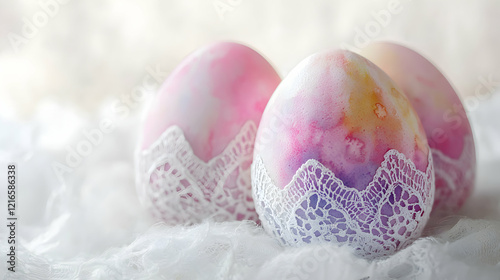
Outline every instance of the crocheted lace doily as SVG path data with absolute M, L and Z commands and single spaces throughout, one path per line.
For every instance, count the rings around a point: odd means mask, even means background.
M 258 220 L 251 194 L 250 166 L 253 155 L 254 142 L 257 128 L 254 122 L 247 121 L 233 140 L 227 146 L 222 153 L 207 162 L 200 160 L 193 152 L 189 143 L 185 138 L 182 130 L 177 126 L 170 126 L 151 147 L 139 153 L 137 157 L 137 172 L 136 176 L 138 192 L 141 203 L 150 209 L 154 216 L 170 224 L 188 224 L 197 223 L 208 218 L 218 221 L 243 220 L 247 219 L 256 221 Z
M 436 180 L 435 205 L 434 203 L 435 210 L 455 211 L 463 205 L 465 201 L 470 195 L 473 189 L 475 181 L 475 150 L 473 138 L 468 136 L 465 140 L 464 148 L 461 155 L 458 159 L 454 159 L 450 158 L 437 149 L 432 149 Z
M 365 189 L 360 191 L 354 188 L 346 187 L 342 180 L 338 179 L 333 172 L 314 159 L 310 159 L 299 168 L 289 184 L 281 189 L 274 184 L 268 174 L 261 158 L 257 157 L 252 165 L 252 176 L 253 194 L 257 212 L 266 231 L 275 236 L 284 244 L 296 246 L 302 243 L 315 243 L 325 241 L 350 245 L 358 256 L 373 258 L 388 255 L 408 245 L 420 235 L 427 221 L 432 208 L 434 195 L 434 173 L 431 153 L 429 153 L 429 162 L 426 172 L 419 171 L 412 162 L 396 150 L 388 150 L 373 179 Z

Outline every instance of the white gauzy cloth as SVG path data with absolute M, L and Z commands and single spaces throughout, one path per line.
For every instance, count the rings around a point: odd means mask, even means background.
M 0 129 L 11 137 L 2 141 L 0 156 L 2 164 L 14 160 L 18 162 L 19 176 L 19 187 L 16 273 L 7 272 L 5 263 L 7 248 L 5 225 L 0 227 L 0 250 L 1 254 L 0 279 L 416 279 L 498 279 L 500 272 L 500 136 L 500 93 L 496 93 L 470 114 L 478 152 L 478 176 L 475 192 L 457 216 L 438 218 L 430 222 L 424 231 L 424 235 L 406 248 L 384 259 L 370 261 L 354 256 L 345 248 L 340 248 L 333 244 L 287 247 L 281 245 L 261 228 L 252 222 L 203 223 L 189 227 L 154 224 L 149 214 L 141 208 L 135 190 L 133 174 L 133 151 L 135 146 L 137 119 L 131 118 L 117 124 L 114 132 L 104 135 L 102 141 L 93 148 L 93 152 L 62 175 L 62 180 L 58 180 L 52 167 L 54 162 L 64 162 L 67 151 L 50 147 L 50 141 L 59 131 L 70 129 L 80 121 L 75 137 L 68 139 L 71 147 L 81 140 L 81 129 L 93 128 L 72 113 L 59 107 L 41 111 L 33 123 L 0 122 Z M 0 209 L 6 209 L 6 195 L 3 191 L 0 195 Z M 50 112 L 59 112 L 50 118 Z

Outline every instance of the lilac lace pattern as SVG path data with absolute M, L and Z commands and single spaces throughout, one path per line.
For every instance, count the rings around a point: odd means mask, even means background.
M 237 136 L 228 145 L 221 154 L 206 162 L 195 156 L 189 143 L 185 138 L 182 130 L 176 126 L 169 127 L 150 148 L 139 153 L 137 157 L 137 170 L 136 183 L 141 203 L 150 209 L 154 216 L 170 224 L 189 224 L 198 223 L 206 219 L 212 219 L 216 221 L 247 220 L 258 220 L 251 194 L 250 165 L 252 160 L 254 143 L 257 127 L 252 121 L 248 121 L 241 129 Z
M 299 168 L 290 183 L 281 190 L 272 181 L 267 172 L 261 158 L 256 158 L 252 166 L 252 174 L 253 196 L 256 203 L 256 210 L 266 231 L 275 236 L 284 244 L 297 246 L 302 243 L 335 242 L 341 245 L 347 244 L 354 249 L 355 254 L 368 258 L 373 258 L 388 255 L 405 247 L 420 236 L 431 211 L 434 195 L 434 173 L 431 153 L 429 153 L 429 162 L 426 172 L 419 171 L 412 162 L 396 150 L 390 150 L 386 154 L 373 179 L 365 189 L 360 191 L 356 189 L 347 187 L 337 178 L 333 172 L 314 159 L 310 159 Z

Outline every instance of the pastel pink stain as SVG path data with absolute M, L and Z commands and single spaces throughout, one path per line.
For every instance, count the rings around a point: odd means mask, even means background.
M 181 128 L 195 155 L 206 162 L 221 153 L 240 131 L 243 125 L 248 121 L 252 121 L 257 125 L 271 95 L 281 80 L 279 76 L 267 60 L 249 47 L 237 43 L 227 42 L 220 42 L 205 47 L 188 56 L 172 73 L 163 84 L 145 120 L 142 132 L 142 141 L 141 146 L 143 150 L 149 147 L 169 127 L 175 125 Z
M 439 151 L 454 161 L 461 162 L 457 165 L 451 164 L 446 161 L 436 165 L 436 191 L 434 210 L 458 210 L 471 194 L 474 185 L 475 171 L 475 153 L 471 128 L 465 111 L 458 95 L 443 74 L 430 62 L 418 53 L 403 46 L 386 42 L 378 42 L 370 45 L 361 51 L 361 54 L 368 58 L 388 74 L 403 91 L 406 95 L 420 118 L 426 133 L 430 147 Z M 453 186 L 440 174 L 447 174 L 452 178 L 456 178 Z M 438 159 L 434 156 L 436 164 Z M 466 151 L 471 148 L 472 152 Z
M 406 98 L 388 76 L 371 62 L 356 54 L 346 51 L 336 51 L 312 55 L 295 67 L 276 89 L 263 115 L 257 135 L 255 154 L 261 157 L 271 178 L 278 187 L 285 188 L 300 167 L 309 159 L 315 159 L 331 170 L 349 187 L 364 189 L 373 178 L 384 158 L 385 153 L 391 149 L 396 149 L 414 162 L 418 169 L 425 172 L 427 168 L 429 149 L 423 128 L 416 114 Z M 273 124 L 278 115 L 283 116 L 280 125 Z

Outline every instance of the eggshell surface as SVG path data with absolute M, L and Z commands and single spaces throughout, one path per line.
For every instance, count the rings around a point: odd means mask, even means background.
M 426 137 L 417 116 L 406 98 L 385 74 L 367 60 L 350 52 L 335 52 L 310 57 L 297 66 L 277 89 L 270 102 L 261 122 L 256 147 L 273 180 L 282 188 L 290 181 L 298 168 L 310 158 L 316 159 L 334 172 L 347 186 L 361 190 L 365 188 L 372 179 L 386 152 L 390 149 L 396 149 L 414 162 L 419 170 L 425 171 L 427 164 L 428 149 Z M 275 133 L 270 138 L 267 131 Z M 276 120 L 279 115 L 286 116 Z
M 474 187 L 476 163 L 474 143 L 471 128 L 465 111 L 457 94 L 451 85 L 441 72 L 430 62 L 418 53 L 403 46 L 386 42 L 379 42 L 370 45 L 361 51 L 361 54 L 368 58 L 388 74 L 403 91 L 416 111 L 422 123 L 428 138 L 429 145 L 432 149 L 436 175 L 436 190 L 434 212 L 448 211 L 457 211 L 471 194 Z
M 161 87 L 146 117 L 141 134 L 138 161 L 138 190 L 141 201 L 153 212 L 154 216 L 171 224 L 190 224 L 200 222 L 208 218 L 218 221 L 237 220 L 258 220 L 251 196 L 250 169 L 257 126 L 268 100 L 280 81 L 280 77 L 266 59 L 250 48 L 237 43 L 222 42 L 207 46 L 191 54 L 174 70 Z
M 327 241 L 351 246 L 356 254 L 370 259 L 390 254 L 406 246 L 419 236 L 429 217 L 434 192 L 432 163 L 425 133 L 417 115 L 405 96 L 386 74 L 365 58 L 348 51 L 333 51 L 312 55 L 296 66 L 277 88 L 267 106 L 258 129 L 252 172 L 252 188 L 257 211 L 265 229 L 285 244 L 296 246 L 301 244 Z
M 250 120 L 258 124 L 265 107 L 272 93 L 281 80 L 273 68 L 260 54 L 245 46 L 230 42 L 224 42 L 211 45 L 197 51 L 185 59 L 173 72 L 163 84 L 156 99 L 145 120 L 142 135 L 142 149 L 149 147 L 167 128 L 173 125 L 179 126 L 183 131 L 193 150 L 195 155 L 204 161 L 208 161 L 219 154 L 237 134 L 245 123 Z

